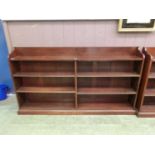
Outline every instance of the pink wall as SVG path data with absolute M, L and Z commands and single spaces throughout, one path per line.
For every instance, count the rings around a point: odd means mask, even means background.
M 150 46 L 155 46 L 155 32 L 137 33 L 121 33 L 117 32 L 118 27 L 118 23 L 117 20 L 104 20 L 102 21 L 59 21 L 37 22 L 8 22 L 8 29 L 10 34 L 10 38 L 13 46 L 78 46 L 76 47 L 83 46 L 91 46 L 95 47 L 100 46 Z

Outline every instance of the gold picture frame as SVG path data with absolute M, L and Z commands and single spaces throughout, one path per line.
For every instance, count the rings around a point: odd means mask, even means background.
M 150 19 L 150 22 L 146 23 L 135 23 L 137 22 L 133 23 L 127 23 L 127 19 L 119 19 L 118 26 L 118 31 L 121 32 L 148 32 L 155 31 L 155 21 L 154 19 Z

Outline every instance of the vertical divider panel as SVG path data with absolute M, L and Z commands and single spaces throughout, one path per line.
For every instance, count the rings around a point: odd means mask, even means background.
M 140 77 L 139 75 L 138 80 L 136 86 L 136 95 L 134 100 L 133 107 L 136 108 L 136 104 L 138 97 L 138 93 L 140 86 L 141 79 L 143 71 L 144 63 L 144 61 L 145 57 L 143 52 L 141 52 L 138 48 L 138 51 L 142 54 L 143 58 L 142 62 L 141 60 L 140 69 Z
M 75 108 L 78 108 L 78 103 L 77 90 L 77 59 L 75 59 L 74 62 L 74 75 L 75 89 Z
M 143 53 L 145 54 L 145 63 L 143 68 L 143 72 L 141 76 L 141 79 L 140 88 L 138 93 L 137 106 L 139 112 L 143 104 L 144 100 L 144 93 L 146 89 L 148 81 L 148 76 L 150 72 L 152 64 L 151 57 L 146 51 L 146 49 L 143 49 Z
M 16 93 L 15 92 L 16 95 L 19 107 L 21 107 L 21 106 L 23 103 L 23 99 L 21 95 L 16 92 L 17 88 L 19 85 L 19 81 L 16 81 L 15 77 L 13 77 L 13 73 L 14 74 L 16 70 L 15 66 L 15 62 L 11 62 L 10 59 L 13 53 L 11 55 L 10 53 L 9 60 L 9 64 L 11 71 L 11 75 L 12 79 L 14 82 L 13 81 L 14 90 Z M 22 79 L 21 78 L 21 80 L 22 80 Z

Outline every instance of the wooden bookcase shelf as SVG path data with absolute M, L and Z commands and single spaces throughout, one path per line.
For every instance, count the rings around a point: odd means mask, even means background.
M 91 94 L 89 95 L 93 94 L 97 94 L 95 95 L 102 94 L 128 94 L 126 95 L 131 94 L 136 94 L 136 90 L 135 92 L 134 89 L 128 88 L 97 88 L 99 87 L 94 88 L 90 87 L 92 88 L 87 87 L 89 88 L 79 88 L 77 93 L 82 95 L 83 94 Z
M 146 89 L 144 96 L 155 96 L 155 88 L 153 89 Z
M 80 72 L 82 73 L 79 72 L 77 76 L 80 77 L 139 77 L 140 75 L 136 72 Z
M 67 72 L 46 72 L 46 75 L 45 72 L 35 72 L 37 73 L 33 72 L 18 72 L 12 75 L 15 77 L 74 77 L 74 73 L 70 72 L 71 73 Z
M 74 88 L 70 87 L 21 87 L 15 92 L 20 93 L 75 93 L 75 92 Z
M 140 88 L 137 102 L 138 114 L 141 117 L 155 117 L 155 48 L 145 48 L 144 47 L 143 52 L 145 56 L 145 61 L 144 66 Z
M 41 47 L 35 48 L 17 47 L 10 55 L 9 59 L 17 97 L 19 105 L 19 114 L 135 114 L 136 112 L 135 106 L 137 98 L 137 93 L 139 88 L 144 60 L 144 55 L 135 47 L 112 47 L 104 48 L 100 47 L 96 48 L 68 48 L 45 48 Z

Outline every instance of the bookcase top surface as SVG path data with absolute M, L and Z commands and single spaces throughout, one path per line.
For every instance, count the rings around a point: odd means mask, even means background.
M 34 61 L 41 60 L 50 60 L 71 61 L 75 60 L 84 61 L 93 61 L 120 60 L 142 60 L 142 55 L 138 50 L 138 48 L 134 47 L 16 47 L 15 49 L 10 56 L 11 60 L 17 61 L 19 60 L 24 61 L 30 60 Z

